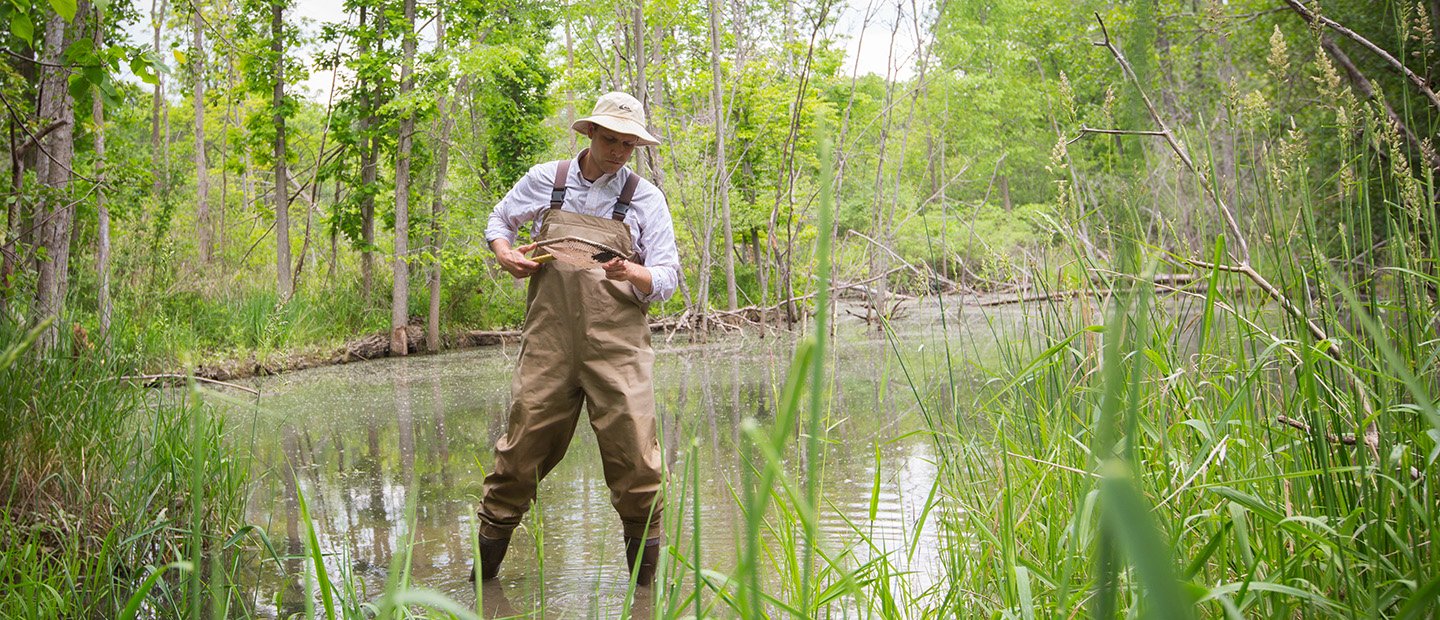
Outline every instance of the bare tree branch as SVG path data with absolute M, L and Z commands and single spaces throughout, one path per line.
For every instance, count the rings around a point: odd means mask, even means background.
M 1429 87 L 1425 78 L 1415 73 L 1388 52 L 1352 30 L 1308 8 L 1298 0 L 1284 0 L 1290 7 L 1313 27 L 1324 26 L 1359 44 L 1378 56 L 1393 68 L 1405 76 L 1430 102 L 1436 109 L 1440 111 L 1440 97 Z
M 32 142 L 52 163 L 64 169 L 72 176 L 86 181 L 93 184 L 97 183 L 95 180 L 78 173 L 71 167 L 59 161 L 40 143 L 44 136 L 33 133 L 24 122 L 9 100 L 0 92 L 0 99 L 16 122 L 29 137 L 28 145 Z M 63 121 L 57 121 L 47 128 L 45 134 L 69 124 Z
M 1095 13 L 1095 17 L 1100 26 L 1104 39 L 1094 45 L 1107 48 L 1121 66 L 1124 73 L 1134 85 L 1154 122 L 1160 127 L 1159 135 L 1164 138 L 1173 151 L 1186 167 L 1201 180 L 1205 193 L 1210 197 L 1221 213 L 1231 234 L 1241 251 L 1240 261 L 1244 264 L 1250 264 L 1250 253 L 1248 245 L 1230 208 L 1216 192 L 1210 179 L 1201 171 L 1164 121 L 1143 87 L 1129 62 L 1119 48 L 1113 44 L 1107 29 L 1099 14 Z
M 1389 120 L 1402 135 L 1412 150 L 1420 154 L 1432 169 L 1440 170 L 1440 155 L 1423 147 L 1415 133 L 1403 120 L 1396 111 L 1375 89 L 1372 83 L 1330 37 L 1322 35 L 1319 42 L 1327 53 L 1345 72 L 1350 81 L 1360 93 L 1368 99 L 1379 103 L 1383 108 Z
M 1082 125 L 1079 135 L 1065 142 L 1067 146 L 1083 139 L 1086 135 L 1093 134 L 1118 135 L 1153 136 L 1160 137 L 1167 137 L 1167 133 L 1163 131 L 1131 130 L 1111 129 L 1093 128 Z
M 1285 312 L 1306 325 L 1312 336 L 1320 342 L 1329 339 L 1322 328 L 1311 319 L 1262 276 L 1247 264 L 1236 266 L 1210 263 L 1195 259 L 1186 259 L 1188 263 L 1197 267 L 1243 274 L 1279 303 Z M 1325 351 L 1334 359 L 1340 361 L 1339 342 Z
M 24 157 L 31 149 L 35 148 L 39 145 L 39 141 L 44 139 L 49 134 L 69 124 L 66 120 L 56 120 L 33 135 L 15 149 L 14 157 L 19 158 Z

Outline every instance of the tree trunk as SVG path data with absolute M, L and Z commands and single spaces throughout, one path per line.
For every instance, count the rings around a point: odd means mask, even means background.
M 193 32 L 192 53 L 194 103 L 194 116 L 197 218 L 197 235 L 199 252 L 202 263 L 209 264 L 212 255 L 211 238 L 211 226 L 208 199 L 209 181 L 205 142 L 205 77 L 206 67 L 203 43 L 203 22 L 198 4 L 192 5 L 192 28 Z
M 332 225 L 329 230 L 329 240 L 330 244 L 328 265 L 326 278 L 328 282 L 333 283 L 338 267 L 338 244 L 339 230 L 338 226 Z M 338 205 L 341 204 L 341 190 L 340 188 L 342 181 L 341 175 L 336 175 L 334 184 L 334 188 L 332 198 L 332 204 Z
M 612 90 L 620 90 L 622 86 L 621 78 L 622 74 L 626 76 L 625 84 L 634 84 L 632 65 L 626 57 L 629 52 L 630 47 L 627 35 L 627 17 L 625 10 L 624 3 L 617 3 L 614 27 L 614 41 L 612 45 L 613 53 L 613 66 L 611 71 L 612 85 Z
M 243 162 L 242 180 L 241 178 L 243 207 L 248 208 L 253 207 L 257 199 L 255 187 L 255 173 L 254 156 L 252 150 L 247 141 L 242 148 Z
M 58 322 L 63 314 L 67 285 L 71 226 L 75 206 L 70 202 L 71 164 L 73 157 L 73 102 L 68 89 L 68 68 L 61 65 L 61 53 L 67 45 L 67 22 L 57 14 L 50 14 L 46 26 L 40 85 L 39 115 L 44 123 L 57 122 L 59 127 L 41 139 L 37 147 L 47 153 L 40 160 L 38 179 L 51 190 L 42 202 L 39 212 L 46 221 L 41 228 L 40 243 L 44 251 L 44 258 L 39 267 L 36 302 L 34 314 L 37 321 L 53 317 L 56 321 L 39 337 L 40 350 L 51 350 L 58 342 Z
M 371 249 L 374 245 L 374 213 L 375 203 L 372 191 L 376 181 L 377 142 L 371 135 L 375 122 L 374 103 L 367 80 L 361 79 L 359 85 L 362 113 L 359 123 L 360 144 L 361 186 L 362 195 L 360 205 L 362 248 L 361 252 L 362 298 L 368 307 L 373 291 L 374 256 Z M 364 31 L 367 20 L 367 7 L 362 5 L 359 14 L 359 28 Z M 362 41 L 361 57 L 369 56 L 371 37 L 367 36 Z
M 630 87 L 631 94 L 641 102 L 642 107 L 652 115 L 647 83 L 645 47 L 645 25 L 643 9 L 643 0 L 635 0 L 631 9 L 631 31 L 627 34 L 632 44 L 628 50 L 628 55 L 630 60 L 632 81 Z M 647 146 L 636 150 L 637 160 L 634 166 L 636 170 L 646 170 L 653 181 L 655 167 L 653 163 L 653 147 Z
M 286 120 L 283 112 L 285 80 L 284 71 L 284 26 L 283 17 L 285 5 L 283 0 L 271 0 L 271 51 L 275 64 L 273 68 L 274 80 L 272 99 L 272 120 L 275 130 L 273 159 L 275 181 L 273 191 L 275 214 L 277 293 L 282 303 L 288 301 L 293 293 L 290 250 L 288 211 L 288 192 L 286 150 Z
M 397 142 L 395 205 L 394 280 L 392 290 L 392 321 L 390 341 L 390 353 L 396 357 L 408 354 L 408 340 L 405 328 L 408 321 L 408 226 L 412 139 L 414 131 L 414 113 L 408 109 L 402 113 Z M 416 45 L 415 26 L 415 0 L 404 0 L 405 30 L 403 41 L 403 56 L 398 97 L 402 101 L 407 99 L 412 90 L 412 73 Z
M 643 107 L 647 111 L 647 131 L 658 135 L 656 116 L 657 110 L 667 110 L 664 78 L 653 75 L 645 79 L 643 89 L 648 94 Z M 649 180 L 664 192 L 665 186 L 665 170 L 662 152 L 657 146 L 646 146 Z M 655 42 L 649 47 L 653 56 L 645 62 L 648 67 L 666 67 L 663 41 L 667 39 L 664 21 L 655 20 L 654 25 Z
M 158 197 L 162 195 L 165 189 L 165 177 L 163 166 L 165 154 L 162 145 L 162 137 L 161 120 L 164 107 L 164 72 L 155 70 L 156 81 L 152 90 L 151 140 L 152 181 L 153 196 Z M 152 54 L 157 63 L 161 57 L 162 32 L 168 7 L 167 0 L 153 0 L 151 13 L 153 32 Z M 146 215 L 142 210 L 142 223 Z
M 11 165 L 11 177 L 10 194 L 7 207 L 6 227 L 0 248 L 0 285 L 0 318 L 8 315 L 11 293 L 12 277 L 17 265 L 18 249 L 16 233 L 21 229 L 21 204 L 24 165 L 19 153 L 15 129 L 16 120 L 12 117 L 7 125 L 9 138 Z
M 887 62 L 885 101 L 873 189 L 874 193 L 874 222 L 875 232 L 888 248 L 891 244 L 889 223 L 886 217 L 886 209 L 880 208 L 883 197 L 883 178 L 886 152 L 892 121 L 894 50 L 892 45 Z M 877 278 L 870 304 L 877 317 L 882 316 L 888 295 L 886 274 L 889 270 L 889 257 L 886 253 L 873 250 L 869 251 L 871 270 L 871 277 Z M 898 30 L 898 18 L 890 33 L 892 42 Z M 883 329 L 883 323 L 877 323 L 877 328 Z
M 294 268 L 292 276 L 292 286 L 298 289 L 303 283 L 302 277 L 307 260 L 314 262 L 311 258 L 311 243 L 314 219 L 318 197 L 318 179 L 312 179 L 310 186 L 310 195 L 305 200 L 306 205 L 304 229 L 302 239 L 302 245 L 294 262 Z M 290 181 L 299 196 L 304 199 L 305 187 L 296 185 L 292 177 Z M 323 160 L 324 142 L 322 137 L 320 153 Z M 317 176 L 319 167 L 323 162 L 317 160 Z
M 228 171 L 228 154 L 230 150 L 230 130 L 232 126 L 235 112 L 234 98 L 235 86 L 235 75 L 233 54 L 226 54 L 226 72 L 227 88 L 225 117 L 220 152 L 220 198 L 216 210 L 218 218 L 216 233 L 214 253 L 220 256 L 223 264 L 226 229 L 226 212 L 228 205 L 229 176 Z
M 438 352 L 440 345 L 440 317 L 442 262 L 441 255 L 444 243 L 444 233 L 442 222 L 445 210 L 444 195 L 447 183 L 450 138 L 454 125 L 453 111 L 450 107 L 448 92 L 442 91 L 437 105 L 439 134 L 435 148 L 436 152 L 431 220 L 430 243 L 433 258 L 429 278 L 430 295 L 426 342 L 429 352 Z M 444 12 L 436 14 L 437 55 L 443 57 L 445 47 Z M 464 92 L 468 87 L 468 76 L 463 76 L 457 84 L 457 92 Z
M 890 205 L 887 211 L 885 225 L 880 231 L 886 241 L 886 247 L 894 247 L 895 214 L 899 208 L 899 204 L 911 130 L 914 125 L 915 110 L 925 83 L 929 49 L 925 44 L 918 20 L 919 16 L 913 15 L 915 40 L 920 50 L 920 70 L 915 83 L 921 86 L 911 89 L 909 105 L 904 123 L 905 130 L 901 136 L 896 165 L 894 181 Z M 887 111 L 887 124 L 889 115 Z
M 109 211 L 105 201 L 105 144 L 106 134 L 103 99 L 99 88 L 92 88 L 92 121 L 94 125 L 94 172 L 98 186 L 95 193 L 98 216 L 97 226 L 98 230 L 97 266 L 98 278 L 98 307 L 100 324 L 99 339 L 104 350 L 109 349 L 113 305 L 110 295 L 110 256 L 111 248 Z M 104 28 L 101 9 L 96 8 L 93 41 L 96 49 L 102 49 Z
M 738 305 L 735 275 L 734 252 L 734 234 L 729 192 L 728 164 L 726 156 L 726 109 L 723 97 L 720 60 L 720 36 L 717 0 L 709 0 L 709 23 L 712 77 L 712 100 L 716 137 L 716 195 L 720 205 L 723 230 L 723 264 L 725 272 L 728 310 L 734 311 Z M 708 308 L 708 291 L 703 288 L 701 292 Z
M 566 71 L 565 78 L 567 91 L 566 118 L 565 127 L 569 128 L 574 122 L 576 118 L 575 93 L 574 89 L 575 71 L 575 56 L 571 17 L 570 4 L 568 1 L 564 15 L 564 25 L 566 52 Z M 570 137 L 570 147 L 567 153 L 575 153 L 578 147 L 578 132 L 568 130 L 564 132 Z

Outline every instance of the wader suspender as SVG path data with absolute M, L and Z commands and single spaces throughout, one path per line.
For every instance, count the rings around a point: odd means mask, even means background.
M 632 171 L 621 191 L 613 208 L 611 218 L 616 221 L 622 222 L 631 207 L 634 193 L 638 185 L 639 175 Z M 558 210 L 562 206 L 566 191 L 566 183 L 571 160 L 566 159 L 559 162 L 553 181 L 550 208 Z

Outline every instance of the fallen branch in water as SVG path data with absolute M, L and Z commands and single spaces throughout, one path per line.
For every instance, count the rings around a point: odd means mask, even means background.
M 1036 302 L 1050 301 L 1086 295 L 1100 297 L 1109 297 L 1121 290 L 1113 286 L 1103 288 L 1071 289 L 1047 292 L 1017 293 L 1011 296 L 989 299 L 966 304 L 973 307 L 988 307 Z M 1154 285 L 1170 292 L 1193 292 L 1202 288 L 1205 283 L 1203 277 L 1195 274 L 1157 274 L 1149 281 Z M 1115 276 L 1120 276 L 1125 274 L 1111 274 Z
M 245 386 L 196 375 L 191 375 L 171 373 L 163 373 L 161 374 L 120 376 L 117 380 L 138 381 L 143 381 L 147 387 L 175 385 L 180 382 L 191 380 L 204 383 L 218 385 L 246 392 L 259 397 L 259 391 Z

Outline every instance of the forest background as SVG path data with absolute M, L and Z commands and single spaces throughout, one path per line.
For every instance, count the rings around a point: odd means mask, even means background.
M 235 359 L 251 364 L 364 339 L 393 355 L 437 348 L 475 330 L 512 330 L 523 318 L 523 288 L 494 266 L 482 242 L 487 211 L 531 164 L 574 155 L 582 140 L 567 127 L 600 93 L 620 89 L 640 97 L 664 146 L 640 150 L 631 165 L 667 193 L 686 271 L 680 294 L 654 309 L 657 321 L 697 333 L 761 323 L 784 329 L 810 320 L 830 288 L 859 292 L 874 326 L 912 295 L 961 292 L 971 304 L 995 293 L 1040 302 L 1024 332 L 996 337 L 1000 358 L 972 402 L 961 402 L 960 378 L 911 388 L 921 410 L 956 414 L 925 421 L 943 457 L 936 484 L 949 564 L 936 592 L 896 603 L 887 566 L 878 559 L 812 589 L 810 555 L 778 596 L 801 616 L 820 613 L 834 587 L 892 611 L 919 602 L 941 615 L 1004 609 L 1025 618 L 1038 606 L 1112 617 L 1118 608 L 1181 618 L 1195 608 L 1228 616 L 1432 616 L 1440 595 L 1433 544 L 1440 437 L 1436 196 L 1440 1 L 1238 1 L 837 3 L 807 0 L 590 3 L 347 1 L 345 24 L 312 23 L 287 0 L 107 2 L 11 0 L 0 4 L 7 162 L 0 290 L 0 443 L 6 468 L 0 608 L 28 616 L 107 616 L 160 580 L 168 605 L 201 617 L 208 584 L 226 584 L 220 558 L 256 530 L 242 523 L 248 464 L 225 447 L 224 419 L 179 391 L 143 391 L 128 380 Z M 792 378 L 814 370 L 808 432 L 800 433 L 801 378 L 786 384 L 784 412 L 754 469 L 781 480 L 779 450 L 805 436 L 807 458 L 820 448 L 823 357 L 801 344 Z M 889 47 L 881 74 L 860 71 L 837 27 L 842 9 L 860 17 L 857 33 L 907 33 L 914 51 Z M 763 617 L 768 594 L 743 584 L 762 572 L 755 535 L 732 582 L 737 616 Z M 815 498 L 786 497 L 784 516 L 746 513 L 753 532 L 771 516 L 813 536 Z M 1147 299 L 1136 281 L 1177 295 L 1191 311 Z M 297 89 L 311 74 L 339 76 L 315 99 Z M 191 558 L 182 577 L 160 578 L 176 558 Z
M 567 125 L 611 88 L 637 93 L 667 145 L 638 153 L 632 166 L 666 190 L 687 268 L 683 292 L 657 311 L 703 325 L 706 315 L 747 306 L 777 309 L 792 323 L 814 267 L 816 172 L 813 139 L 821 125 L 836 139 L 837 266 L 840 282 L 865 281 L 878 309 L 892 290 L 993 289 L 1017 282 L 1085 277 L 1040 265 L 1046 249 L 1075 239 L 1104 254 L 1107 234 L 1139 233 L 1177 252 L 1208 245 L 1220 222 L 1177 170 L 1164 143 L 1142 136 L 1115 136 L 1066 145 L 1083 127 L 1152 129 L 1145 108 L 1097 40 L 1097 13 L 1118 33 L 1141 81 L 1173 124 L 1209 128 L 1217 184 L 1230 199 L 1244 190 L 1249 162 L 1292 132 L 1311 138 L 1294 157 L 1331 158 L 1323 142 L 1340 132 L 1324 105 L 1338 88 L 1389 93 L 1392 109 L 1425 108 L 1384 60 L 1357 49 L 1342 64 L 1323 54 L 1304 18 L 1273 3 L 942 3 L 931 7 L 902 2 L 850 7 L 863 55 L 884 55 L 885 74 L 862 73 L 835 32 L 841 7 L 827 2 L 595 3 L 554 6 L 499 2 L 424 4 L 346 2 L 346 23 L 310 22 L 286 3 L 86 4 L 56 2 L 7 4 L 0 19 L 9 25 L 4 83 L 10 158 L 5 222 L 3 312 L 19 325 L 58 315 L 51 332 L 81 333 L 153 369 L 321 346 L 414 323 L 428 323 L 427 343 L 467 330 L 514 327 L 522 315 L 522 291 L 488 263 L 482 239 L 486 213 L 515 179 L 535 162 L 573 155 L 582 144 Z M 1325 12 L 1398 49 L 1430 49 L 1396 23 L 1428 28 L 1430 7 L 1389 4 L 1381 20 L 1370 5 L 1340 3 Z M 340 76 L 319 99 L 296 95 L 311 72 Z M 876 33 L 917 41 L 907 53 L 874 45 Z M 1237 147 L 1240 137 L 1266 128 L 1276 143 Z

